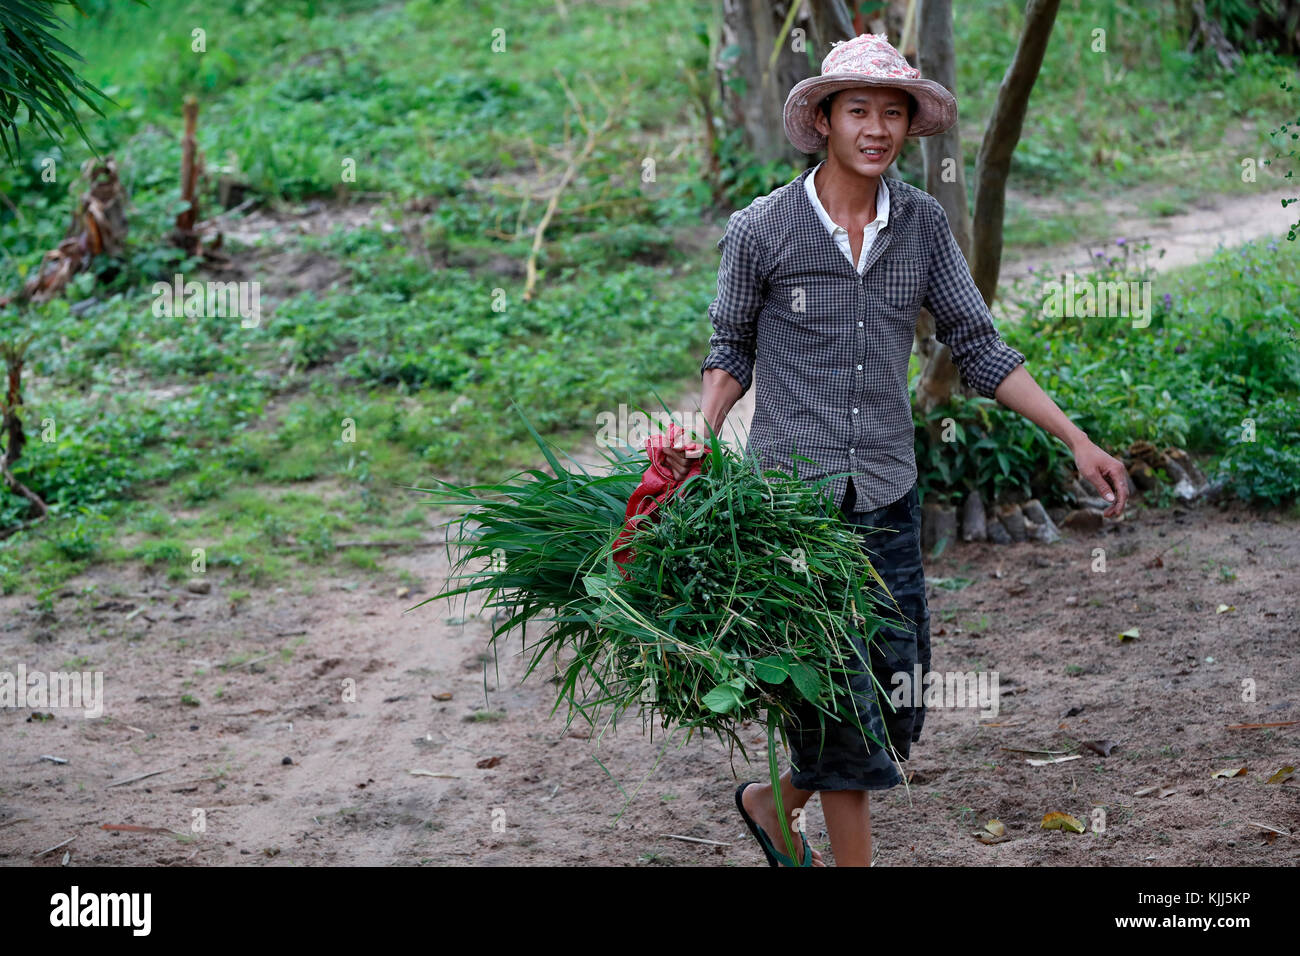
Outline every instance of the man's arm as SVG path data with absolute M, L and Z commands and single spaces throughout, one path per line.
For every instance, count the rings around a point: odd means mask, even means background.
M 951 350 L 952 358 L 964 383 L 982 396 L 991 398 L 999 385 L 1015 367 L 1024 363 L 1026 357 L 1004 341 L 994 327 L 991 314 L 970 273 L 968 265 L 951 231 L 946 214 L 937 201 L 933 201 L 934 222 L 931 237 L 932 251 L 926 296 L 923 304 L 935 318 L 935 337 Z
M 1123 512 L 1128 496 L 1128 483 L 1124 465 L 1092 442 L 1084 431 L 1074 425 L 1021 364 L 1008 374 L 995 391 L 993 397 L 1003 405 L 1028 419 L 1062 440 L 1070 448 L 1081 476 L 1091 483 L 1112 504 L 1103 514 L 1114 517 Z
M 702 391 L 699 407 L 713 431 L 719 433 L 729 411 L 751 386 L 756 349 L 756 324 L 766 293 L 761 249 L 752 236 L 746 217 L 747 210 L 739 210 L 731 215 L 725 232 L 718 245 L 722 252 L 717 281 L 717 295 L 707 310 L 714 330 L 710 338 L 710 351 L 701 364 Z M 687 469 L 686 455 L 667 449 L 665 457 L 677 478 L 683 477 Z M 704 441 L 709 436 L 696 436 Z
M 709 368 L 704 371 L 702 393 L 700 408 L 713 432 L 719 433 L 731 409 L 743 395 L 746 389 L 728 372 L 720 368 Z M 703 439 L 708 436 L 698 436 Z
M 711 368 L 723 369 L 740 387 L 742 395 L 750 388 L 756 349 L 756 323 L 766 292 L 761 248 L 753 236 L 747 217 L 748 209 L 733 212 L 718 246 L 722 251 L 717 280 L 717 294 L 707 310 L 713 329 L 710 339 L 710 351 L 701 364 L 701 375 Z
M 1063 440 L 1073 453 L 1078 470 L 1112 505 L 1103 513 L 1111 517 L 1121 515 L 1127 500 L 1127 479 L 1123 464 L 1095 445 L 1082 430 L 1073 424 L 1024 368 L 1025 356 L 1004 342 L 995 329 L 991 315 L 969 271 L 969 267 L 952 234 L 943 208 L 936 203 L 936 221 L 933 236 L 934 249 L 925 304 L 936 319 L 936 339 L 948 346 L 964 382 L 982 396 L 992 398 Z

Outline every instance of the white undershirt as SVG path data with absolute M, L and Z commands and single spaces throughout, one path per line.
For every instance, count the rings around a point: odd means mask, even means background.
M 816 192 L 815 176 L 824 161 L 805 178 L 806 193 L 819 219 L 831 235 L 852 266 L 853 263 L 852 252 L 848 231 L 834 222 L 826 211 Z M 876 202 L 876 218 L 864 227 L 863 242 L 856 269 L 861 275 L 870 249 L 880 229 L 887 225 L 889 213 L 889 194 L 883 176 L 879 181 Z

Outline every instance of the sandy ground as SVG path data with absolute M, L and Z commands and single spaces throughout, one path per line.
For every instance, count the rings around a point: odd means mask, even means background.
M 56 709 L 52 720 L 29 720 L 33 709 L 0 711 L 0 859 L 9 864 L 130 864 L 763 865 L 731 801 L 735 783 L 766 772 L 760 757 L 748 767 L 716 741 L 651 740 L 631 718 L 597 741 L 549 714 L 554 688 L 539 671 L 525 683 L 517 638 L 484 673 L 488 622 L 442 600 L 408 610 L 441 587 L 448 566 L 441 546 L 390 556 L 374 580 L 319 579 L 316 594 L 258 593 L 234 608 L 220 574 L 210 573 L 211 594 L 197 595 L 128 569 L 87 574 L 60 592 L 51 615 L 19 595 L 0 601 L 0 669 L 53 670 L 82 657 L 105 675 L 105 718 Z M 936 670 L 997 670 L 1001 712 L 988 718 L 971 708 L 932 709 L 908 767 L 910 783 L 871 800 L 878 865 L 1001 864 L 1295 865 L 1299 861 L 1300 780 L 1265 783 L 1283 765 L 1300 765 L 1300 725 L 1233 731 L 1231 724 L 1300 721 L 1296 523 L 1233 508 L 1131 513 L 1119 528 L 1050 545 L 957 545 L 929 565 Z M 1113 740 L 1111 753 L 1035 768 L 1025 751 L 1068 751 L 1082 740 Z M 1084 835 L 1039 829 L 1043 814 L 1061 810 L 1091 825 L 1100 806 L 1105 830 Z M 971 835 L 991 817 L 1007 824 L 1009 840 L 985 846 Z M 832 860 L 816 798 L 807 817 L 813 842 Z M 424 591 L 398 598 L 396 572 L 403 567 L 420 577 Z M 597 758 L 630 794 L 649 773 L 630 807 Z M 104 831 L 103 824 L 161 828 L 174 832 Z M 1106 572 L 1093 571 L 1095 547 L 1106 549 Z M 1242 702 L 1245 679 L 1255 681 L 1255 702 Z M 1247 769 L 1233 778 L 1211 778 L 1228 767 Z M 1116 634 L 1132 627 L 1140 636 L 1121 643 Z M 719 842 L 721 846 L 677 840 L 667 834 Z
M 1098 199 L 1098 216 L 1112 223 L 1120 223 L 1109 243 L 1075 246 L 1029 253 L 1013 251 L 1004 259 L 1000 273 L 1000 283 L 1029 277 L 1029 266 L 1040 275 L 1083 270 L 1097 250 L 1109 250 L 1110 256 L 1115 254 L 1114 239 L 1123 238 L 1130 243 L 1151 242 L 1147 260 L 1160 272 L 1202 261 L 1220 245 L 1230 248 L 1254 240 L 1285 239 L 1288 228 L 1297 218 L 1294 206 L 1283 207 L 1280 201 L 1295 192 L 1262 184 L 1260 193 L 1237 197 L 1207 196 L 1203 204 L 1189 211 L 1172 216 L 1153 218 L 1134 217 L 1132 208 L 1119 199 Z

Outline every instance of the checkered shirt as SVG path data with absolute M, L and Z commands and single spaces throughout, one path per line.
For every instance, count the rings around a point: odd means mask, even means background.
M 830 484 L 834 503 L 842 503 L 850 473 L 856 494 L 855 511 L 873 510 L 898 501 L 917 480 L 908 368 L 919 310 L 925 306 L 935 318 L 937 339 L 949 347 L 962 380 L 979 394 L 988 397 L 1025 356 L 1002 341 L 949 227 L 945 210 L 930 194 L 890 178 L 891 217 L 874 242 L 861 275 L 845 257 L 810 205 L 804 182 L 811 170 L 733 213 L 718 244 L 721 254 L 716 297 L 707 310 L 714 330 L 700 370 L 723 368 L 747 391 L 755 387 L 755 409 L 748 442 L 764 464 L 809 481 L 840 473 Z

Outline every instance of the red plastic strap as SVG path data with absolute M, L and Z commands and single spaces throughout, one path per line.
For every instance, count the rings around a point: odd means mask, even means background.
M 640 484 L 629 498 L 625 514 L 625 524 L 616 541 L 613 556 L 624 578 L 630 576 L 623 566 L 632 560 L 634 552 L 625 542 L 632 536 L 637 522 L 644 516 L 650 515 L 688 479 L 701 473 L 703 458 L 692 459 L 686 475 L 679 481 L 674 478 L 672 470 L 664 459 L 663 449 L 674 445 L 679 436 L 684 435 L 684 429 L 672 422 L 667 433 L 648 437 L 645 442 L 649 463 Z M 698 442 L 685 442 L 682 451 L 699 449 L 702 445 Z M 708 454 L 711 449 L 704 447 L 704 453 Z

